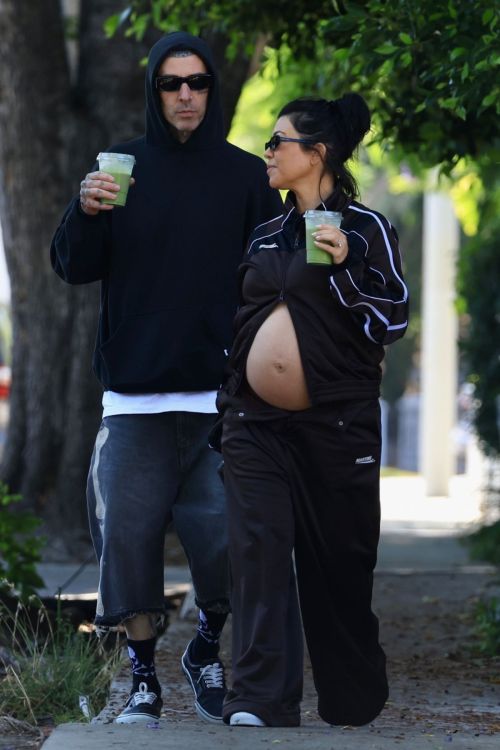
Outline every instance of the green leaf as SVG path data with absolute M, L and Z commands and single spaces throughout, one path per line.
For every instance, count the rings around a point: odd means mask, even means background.
M 440 106 L 443 108 L 451 110 L 456 108 L 458 104 L 458 99 L 455 97 L 448 97 L 450 98 L 440 100 Z
M 454 61 L 457 57 L 461 56 L 467 52 L 467 50 L 463 47 L 458 47 L 453 49 L 450 55 L 450 59 Z
M 104 30 L 106 37 L 111 38 L 115 33 L 118 27 L 119 23 L 120 14 L 114 14 L 106 19 L 104 23 Z
M 487 25 L 491 21 L 494 16 L 494 11 L 492 8 L 488 8 L 490 9 L 485 10 L 482 16 L 482 21 L 483 25 Z
M 484 97 L 481 103 L 483 106 L 487 107 L 494 103 L 497 99 L 499 95 L 498 91 L 494 91 Z
M 128 19 L 133 9 L 129 6 L 124 9 L 121 13 L 112 15 L 105 20 L 103 27 L 106 35 L 109 39 L 115 34 L 119 27 L 123 25 Z
M 397 47 L 395 46 L 390 42 L 387 42 L 375 48 L 375 52 L 376 52 L 383 55 L 390 55 L 397 51 Z
M 413 44 L 413 40 L 410 35 L 402 31 L 399 35 L 399 39 L 406 45 L 410 45 Z
M 406 51 L 401 55 L 400 62 L 401 66 L 403 67 L 407 67 L 411 64 L 412 60 L 412 56 L 411 56 L 410 52 Z

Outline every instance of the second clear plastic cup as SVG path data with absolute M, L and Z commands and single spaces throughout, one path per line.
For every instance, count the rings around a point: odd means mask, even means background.
M 99 169 L 102 171 L 112 175 L 120 188 L 114 200 L 110 199 L 102 199 L 102 203 L 119 206 L 125 206 L 130 182 L 130 178 L 136 158 L 132 155 L 119 153 L 102 152 L 98 154 Z
M 308 210 L 304 213 L 306 228 L 306 251 L 308 264 L 329 265 L 333 264 L 333 259 L 331 255 L 317 247 L 314 243 L 314 239 L 313 234 L 321 224 L 328 224 L 336 227 L 340 227 L 342 216 L 341 212 L 314 210 Z

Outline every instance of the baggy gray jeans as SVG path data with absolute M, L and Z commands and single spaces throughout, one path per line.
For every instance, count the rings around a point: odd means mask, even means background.
M 216 470 L 221 457 L 208 447 L 207 437 L 216 415 L 185 412 L 167 412 L 158 414 L 119 415 L 104 418 L 97 436 L 88 477 L 87 494 L 90 529 L 100 568 L 99 590 L 95 623 L 100 627 L 113 626 L 139 613 L 164 613 L 164 545 L 167 526 L 172 520 L 189 562 L 197 606 L 209 611 L 229 612 L 229 585 L 224 488 Z

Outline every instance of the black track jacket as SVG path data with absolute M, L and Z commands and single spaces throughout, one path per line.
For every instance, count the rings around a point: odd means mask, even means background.
M 71 284 L 101 281 L 101 303 L 99 325 L 93 362 L 95 373 L 105 389 L 128 393 L 141 393 L 214 390 L 220 385 L 232 336 L 232 322 L 237 306 L 237 272 L 250 232 L 258 224 L 282 213 L 283 205 L 278 192 L 269 188 L 263 160 L 228 143 L 224 138 L 218 81 L 209 50 L 202 39 L 177 31 L 162 38 L 151 50 L 146 76 L 146 135 L 111 147 L 108 151 L 135 154 L 134 176 L 137 184 L 130 188 L 126 206 L 92 216 L 82 213 L 77 197 L 71 202 L 53 239 L 51 250 L 52 265 L 60 277 Z M 163 116 L 154 83 L 158 68 L 171 49 L 180 45 L 190 48 L 203 59 L 214 78 L 204 119 L 185 144 L 174 138 Z
M 341 228 L 348 240 L 349 253 L 342 264 L 326 266 L 306 264 L 304 218 L 296 211 L 292 194 L 288 196 L 283 215 L 256 228 L 250 239 L 246 257 L 239 270 L 240 306 L 235 321 L 235 338 L 228 366 L 228 375 L 218 400 L 220 409 L 224 409 L 224 392 L 231 397 L 236 392 L 243 377 L 248 352 L 258 329 L 276 305 L 283 301 L 287 305 L 295 328 L 310 399 L 313 405 L 329 401 L 378 397 L 381 377 L 380 364 L 384 355 L 384 346 L 403 336 L 407 326 L 408 296 L 401 269 L 401 261 L 396 231 L 382 215 L 354 201 L 342 209 L 343 197 L 334 193 L 325 204 L 328 210 L 342 210 Z

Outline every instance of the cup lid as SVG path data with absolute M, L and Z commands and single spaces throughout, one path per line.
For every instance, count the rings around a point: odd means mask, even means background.
M 122 161 L 128 163 L 132 162 L 132 164 L 135 164 L 135 156 L 128 154 L 123 153 L 103 152 L 99 152 L 97 156 L 97 160 L 109 158 L 118 161 Z

